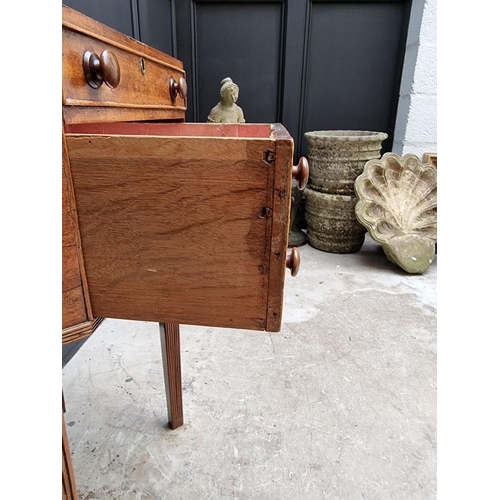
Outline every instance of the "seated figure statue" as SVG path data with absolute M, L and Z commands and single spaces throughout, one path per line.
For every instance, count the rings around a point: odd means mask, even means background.
M 215 123 L 245 123 L 245 121 L 242 109 L 236 104 L 239 94 L 239 86 L 233 82 L 231 78 L 227 77 L 222 80 L 220 92 L 221 100 L 211 111 L 206 122 Z

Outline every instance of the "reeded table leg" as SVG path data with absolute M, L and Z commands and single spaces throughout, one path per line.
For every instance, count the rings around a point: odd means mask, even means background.
M 170 323 L 160 323 L 160 332 L 165 385 L 169 424 L 173 430 L 184 424 L 183 423 L 182 388 L 180 346 L 179 325 Z

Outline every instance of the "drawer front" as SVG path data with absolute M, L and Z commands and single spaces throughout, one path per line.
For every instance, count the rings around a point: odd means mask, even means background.
M 92 310 L 95 315 L 126 319 L 276 331 L 280 330 L 289 218 L 293 143 L 291 137 L 280 142 L 267 137 L 183 137 L 190 129 L 177 130 L 179 137 L 138 136 L 137 129 L 134 135 L 74 134 L 67 135 L 86 271 Z
M 63 113 L 66 123 L 78 122 L 76 115 L 99 109 L 99 120 L 112 120 L 115 112 L 115 120 L 128 119 L 162 118 L 184 119 L 187 101 L 178 90 L 181 78 L 185 79 L 185 73 L 181 62 L 149 47 L 93 20 L 75 11 L 63 7 L 62 60 Z M 173 81 L 174 92 L 170 92 Z M 106 51 L 107 59 L 102 55 Z M 96 81 L 96 73 L 99 77 Z

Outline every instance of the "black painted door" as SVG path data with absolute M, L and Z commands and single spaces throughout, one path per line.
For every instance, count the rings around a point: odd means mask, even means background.
M 242 107 L 247 122 L 281 122 L 295 139 L 295 159 L 307 153 L 307 145 L 303 137 L 304 132 L 312 130 L 339 129 L 373 130 L 389 133 L 382 152 L 391 150 L 406 42 L 411 0 L 336 0 L 330 1 L 300 0 L 66 0 L 67 5 L 169 54 L 183 61 L 189 83 L 187 121 L 204 122 L 213 106 L 219 101 L 220 81 L 229 75 L 240 87 L 238 105 Z

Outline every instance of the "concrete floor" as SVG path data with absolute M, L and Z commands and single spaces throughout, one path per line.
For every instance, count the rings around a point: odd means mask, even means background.
M 185 426 L 173 431 L 166 428 L 166 410 L 158 324 L 107 319 L 63 369 L 63 385 L 67 407 L 66 418 L 80 500 L 239 499 L 341 500 L 364 499 L 428 500 L 436 498 L 436 360 L 437 258 L 424 275 L 409 275 L 388 261 L 380 247 L 368 237 L 361 250 L 354 254 L 328 254 L 306 245 L 301 247 L 301 270 L 296 279 L 287 274 L 282 332 L 274 333 L 182 326 L 181 335 Z

